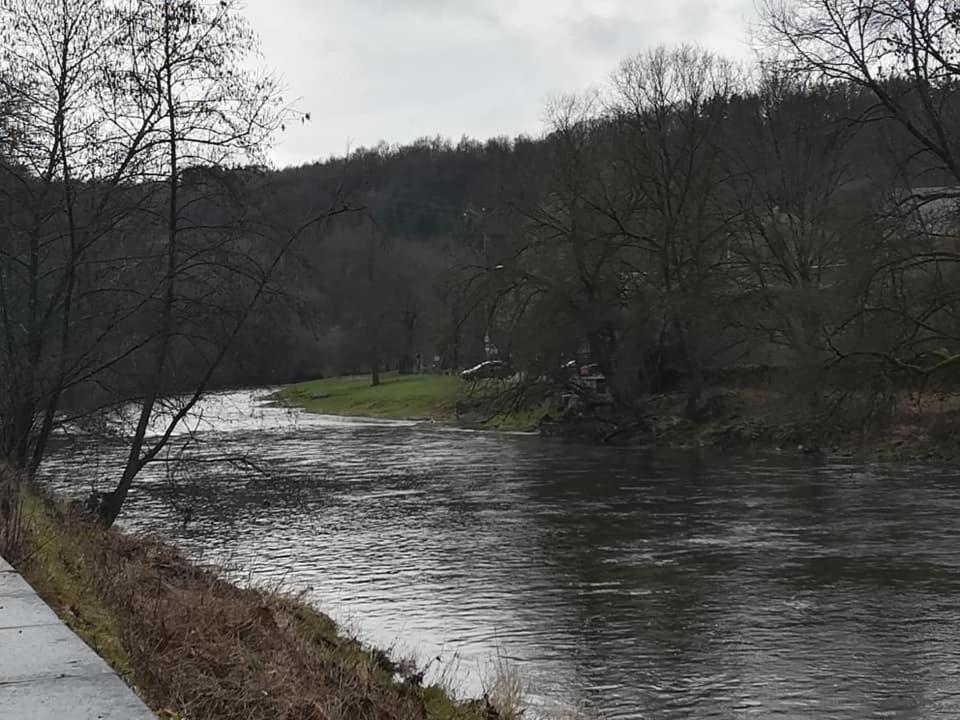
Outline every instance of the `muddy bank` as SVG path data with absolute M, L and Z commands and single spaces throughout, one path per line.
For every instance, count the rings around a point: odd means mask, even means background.
M 686 398 L 683 393 L 667 394 L 650 398 L 636 415 L 619 412 L 609 405 L 584 403 L 571 410 L 544 418 L 540 425 L 541 433 L 548 436 L 618 445 L 673 448 L 705 448 L 730 451 L 775 452 L 836 458 L 944 462 L 960 458 L 960 400 L 952 396 L 900 397 L 879 412 L 858 412 L 827 405 L 820 408 L 800 408 L 789 398 L 777 393 L 737 390 L 721 390 L 710 393 L 701 404 L 701 414 L 694 420 L 685 415 Z

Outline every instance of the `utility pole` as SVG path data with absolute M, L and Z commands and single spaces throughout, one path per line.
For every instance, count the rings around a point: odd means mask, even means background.
M 493 348 L 490 339 L 490 323 L 492 312 L 492 308 L 485 313 L 484 351 L 486 360 L 492 359 L 491 358 Z M 490 265 L 488 245 L 488 236 L 486 230 L 482 229 L 483 250 L 485 271 L 487 274 L 491 270 Z
M 487 209 L 482 207 L 479 211 L 468 208 L 463 211 L 463 216 L 477 218 L 481 224 L 482 253 L 484 272 L 488 274 L 493 270 L 502 270 L 502 265 L 491 269 L 489 254 L 489 237 L 483 223 Z M 493 309 L 488 303 L 485 303 L 484 324 L 485 322 L 483 342 L 485 359 L 490 360 L 496 349 L 491 342 L 490 335 L 490 326 Z

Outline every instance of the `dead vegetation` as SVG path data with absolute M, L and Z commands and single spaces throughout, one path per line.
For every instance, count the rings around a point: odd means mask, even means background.
M 520 720 L 526 712 L 526 699 L 528 695 L 528 690 L 518 666 L 505 657 L 502 653 L 498 653 L 488 670 L 485 686 L 484 700 L 501 720 Z
M 28 580 L 76 632 L 106 658 L 164 720 L 477 720 L 518 717 L 517 711 L 503 704 L 503 698 L 456 704 L 442 688 L 421 686 L 423 676 L 395 665 L 384 653 L 364 648 L 359 642 L 341 634 L 333 621 L 295 598 L 236 587 L 195 566 L 164 545 L 100 529 L 60 505 L 28 495 L 24 519 L 26 550 L 21 567 Z
M 789 392 L 777 389 L 736 389 L 715 390 L 705 396 L 703 416 L 694 424 L 683 417 L 683 397 L 679 394 L 661 396 L 651 403 L 652 433 L 638 439 L 650 441 L 657 445 L 681 445 L 736 450 L 751 449 L 845 457 L 852 456 L 889 460 L 903 459 L 948 460 L 960 456 L 960 395 L 949 393 L 923 393 L 896 391 L 880 398 L 875 394 L 853 392 L 825 394 L 815 405 L 799 402 Z
M 893 388 L 883 393 L 858 390 L 825 390 L 812 399 L 808 392 L 801 396 L 795 389 L 780 387 L 727 387 L 713 387 L 703 395 L 699 415 L 692 420 L 686 412 L 686 394 L 680 391 L 652 396 L 645 402 L 641 419 L 617 413 L 606 406 L 546 429 L 553 433 L 617 444 L 673 448 L 707 448 L 726 451 L 766 451 L 845 458 L 854 457 L 866 460 L 951 461 L 960 458 L 960 393 L 951 391 L 911 391 Z

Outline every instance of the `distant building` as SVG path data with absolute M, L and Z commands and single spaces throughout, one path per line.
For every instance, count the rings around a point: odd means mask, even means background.
M 960 186 L 928 186 L 913 188 L 903 192 L 899 201 L 902 209 L 908 216 L 913 215 L 919 220 L 925 231 L 941 235 L 956 236 L 960 235 Z

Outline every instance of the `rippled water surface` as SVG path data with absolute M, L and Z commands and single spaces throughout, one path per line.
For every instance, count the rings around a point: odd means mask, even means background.
M 154 465 L 136 489 L 122 519 L 127 530 L 160 534 L 200 560 L 228 565 L 235 578 L 297 590 L 374 643 L 439 658 L 467 692 L 480 693 L 485 669 L 498 653 L 518 664 L 542 712 L 582 710 L 586 716 L 614 718 L 951 718 L 960 718 L 960 482 L 953 470 L 804 464 L 781 458 L 734 460 L 564 444 L 531 436 L 464 432 L 422 423 L 396 423 L 312 416 L 261 406 L 249 391 L 216 396 L 207 403 L 195 442 L 176 466 Z M 105 445 L 63 451 L 48 469 L 56 484 L 80 492 L 116 473 L 116 448 Z

